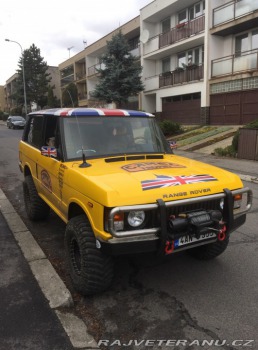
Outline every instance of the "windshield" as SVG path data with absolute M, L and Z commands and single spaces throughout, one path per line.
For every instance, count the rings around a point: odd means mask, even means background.
M 157 124 L 154 118 L 132 117 L 95 117 L 81 117 L 75 118 L 63 118 L 64 147 L 67 160 L 81 159 L 83 151 L 87 158 L 107 157 L 105 156 L 146 153 L 171 153 L 170 147 Z
M 12 120 L 17 121 L 22 121 L 25 119 L 23 117 L 15 116 L 11 118 Z

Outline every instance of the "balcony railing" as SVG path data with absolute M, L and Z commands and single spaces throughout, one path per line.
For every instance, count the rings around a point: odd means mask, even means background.
M 192 65 L 182 69 L 184 68 L 178 68 L 172 72 L 164 73 L 159 77 L 159 87 L 163 87 L 166 86 L 179 84 L 186 83 L 191 81 L 195 81 L 203 79 L 203 65 Z
M 234 0 L 218 7 L 213 10 L 213 26 L 215 26 L 228 22 L 235 20 L 235 19 L 248 14 L 258 9 L 258 2 L 254 0 L 242 0 L 237 2 Z
M 150 91 L 159 89 L 159 77 L 160 76 L 156 75 L 154 76 L 153 76 L 145 78 L 144 84 L 145 88 L 144 90 L 146 91 Z
M 78 93 L 78 100 L 86 100 L 87 98 L 87 93 Z
M 61 86 L 67 85 L 68 84 L 72 82 L 74 82 L 74 76 L 73 74 L 65 77 L 63 77 L 61 79 Z
M 99 64 L 96 64 L 88 68 L 88 76 L 90 76 L 98 74 L 98 71 L 96 70 L 100 69 L 104 69 L 105 67 L 106 66 L 102 63 L 97 63 Z
M 212 69 L 211 73 L 211 77 L 215 77 L 225 75 L 230 75 L 243 72 L 249 71 L 258 70 L 258 49 L 255 50 L 247 51 L 232 55 L 213 60 L 211 68 Z
M 84 72 L 77 72 L 76 75 L 76 80 L 81 80 L 86 78 L 86 73 Z
M 159 35 L 159 48 L 166 46 L 185 39 L 204 31 L 205 25 L 205 16 L 203 15 L 191 21 L 178 24 L 176 27 L 172 28 L 169 32 L 163 33 Z

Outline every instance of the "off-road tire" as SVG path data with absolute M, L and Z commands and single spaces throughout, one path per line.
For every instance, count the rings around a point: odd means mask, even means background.
M 23 184 L 23 190 L 25 206 L 26 212 L 30 220 L 35 221 L 39 220 L 43 220 L 47 218 L 49 214 L 50 208 L 39 196 L 32 177 L 31 175 L 25 177 Z
M 226 239 L 223 241 L 218 241 L 214 243 L 209 244 L 190 249 L 187 250 L 187 253 L 193 257 L 199 260 L 210 260 L 215 258 L 221 254 L 225 251 L 228 245 L 229 241 L 230 240 Z
M 92 295 L 106 290 L 111 284 L 113 277 L 113 272 L 114 270 L 112 257 L 103 254 L 96 246 L 96 240 L 90 224 L 86 216 L 84 214 L 71 219 L 67 225 L 65 233 L 65 241 L 66 261 L 74 288 L 80 293 L 84 295 Z

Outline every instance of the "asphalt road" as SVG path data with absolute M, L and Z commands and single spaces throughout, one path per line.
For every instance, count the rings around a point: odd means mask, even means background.
M 63 235 L 65 225 L 53 212 L 45 222 L 32 223 L 27 219 L 24 207 L 22 191 L 22 176 L 18 167 L 18 145 L 22 130 L 10 130 L 0 124 L 0 186 L 72 293 L 75 303 L 73 312 L 83 319 L 87 326 L 88 330 L 99 343 L 101 349 L 174 349 L 258 349 L 258 234 L 257 230 L 258 194 L 258 185 L 250 182 L 244 183 L 254 191 L 254 200 L 252 212 L 248 216 L 246 224 L 232 234 L 230 244 L 226 252 L 216 259 L 206 262 L 197 261 L 182 252 L 161 261 L 152 255 L 117 259 L 115 278 L 111 288 L 104 294 L 85 298 L 74 292 L 64 265 Z M 248 174 L 246 166 L 243 173 Z

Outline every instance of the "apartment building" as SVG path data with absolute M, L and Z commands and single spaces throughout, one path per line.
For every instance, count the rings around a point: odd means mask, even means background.
M 15 87 L 18 74 L 16 73 L 10 77 L 6 82 L 5 87 L 4 85 L 5 97 L 5 112 L 9 112 L 12 108 L 16 107 L 16 102 L 12 97 L 16 91 L 16 87 Z
M 0 85 L 0 112 L 6 111 L 5 110 L 6 105 L 5 98 L 5 93 L 4 86 Z
M 17 103 L 15 99 L 14 100 L 12 96 L 15 94 L 16 90 L 16 80 L 18 76 L 18 74 L 16 73 L 10 77 L 6 82 L 4 88 L 5 102 L 5 106 L 4 111 L 9 113 L 11 109 L 17 107 Z M 54 86 L 53 91 L 54 95 L 59 101 L 61 97 L 60 84 L 60 80 L 58 67 L 52 66 L 48 66 L 47 72 L 50 76 L 51 80 L 49 85 Z M 29 106 L 29 111 L 33 110 L 33 106 Z M 35 109 L 37 109 L 37 106 L 34 106 Z
M 244 124 L 256 118 L 258 109 L 258 62 L 257 58 L 258 46 L 258 2 L 251 0 L 205 0 L 201 1 L 191 0 L 155 0 L 140 11 L 141 45 L 141 61 L 143 68 L 143 80 L 145 87 L 142 98 L 142 108 L 159 115 L 164 118 L 185 124 Z
M 107 35 L 103 37 L 99 40 L 88 46 L 82 51 L 67 60 L 59 65 L 60 75 L 61 94 L 63 94 L 65 90 L 70 83 L 74 83 L 76 85 L 78 93 L 78 103 L 80 107 L 104 107 L 102 102 L 95 99 L 92 95 L 98 81 L 98 75 L 97 68 L 103 68 L 101 61 L 102 54 L 106 52 L 107 42 L 111 40 L 113 35 L 117 33 L 120 29 L 127 39 L 130 46 L 130 50 L 131 54 L 140 57 L 139 47 L 140 25 L 140 15 L 126 23 Z M 137 95 L 129 100 L 129 104 L 123 107 L 138 109 L 139 107 L 139 99 Z M 71 105 L 74 103 L 71 100 Z

